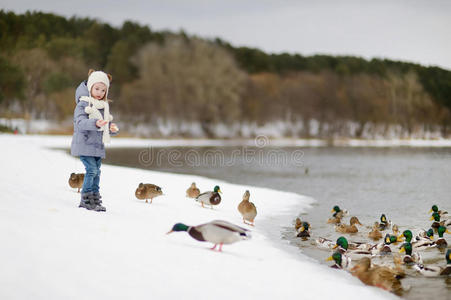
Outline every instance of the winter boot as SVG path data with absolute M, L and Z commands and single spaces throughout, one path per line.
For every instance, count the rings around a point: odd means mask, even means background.
M 81 200 L 79 206 L 80 207 L 85 208 L 89 210 L 93 210 L 95 208 L 95 204 L 93 200 L 93 194 L 92 192 L 88 192 L 86 193 L 81 193 Z
M 94 192 L 93 195 L 92 195 L 95 206 L 94 209 L 96 211 L 106 211 L 106 209 L 102 204 L 101 198 L 102 198 L 99 192 Z

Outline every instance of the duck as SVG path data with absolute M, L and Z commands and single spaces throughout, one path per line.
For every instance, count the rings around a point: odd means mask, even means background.
M 377 222 L 375 222 L 372 228 L 372 232 L 371 230 L 368 234 L 368 237 L 376 241 L 382 238 L 382 235 L 379 229 L 379 223 Z
M 302 225 L 299 230 L 297 234 L 297 237 L 301 237 L 301 238 L 305 239 L 309 237 L 310 237 L 309 223 L 307 222 L 303 222 Z
M 424 239 L 429 240 L 433 240 L 434 238 L 434 230 L 431 228 L 427 231 L 423 229 L 419 231 L 419 232 L 415 238 L 415 240 L 419 241 L 420 240 Z
M 251 235 L 249 230 L 236 225 L 224 220 L 215 220 L 213 221 L 195 226 L 189 226 L 182 223 L 178 223 L 174 224 L 171 230 L 166 234 L 170 234 L 174 232 L 180 232 L 184 231 L 188 233 L 192 238 L 198 241 L 205 242 L 209 242 L 215 245 L 210 249 L 214 251 L 219 244 L 218 252 L 222 252 L 222 248 L 224 244 L 232 244 L 243 240 L 247 240 L 251 238 Z
M 413 248 L 418 251 L 420 250 L 424 250 L 428 248 L 435 247 L 435 243 L 432 241 L 424 242 L 412 241 L 413 235 L 411 231 L 410 230 L 406 230 L 398 237 L 398 241 L 402 241 L 402 239 L 404 236 L 406 244 L 407 243 L 411 243 L 412 247 Z
M 438 238 L 435 242 L 436 247 L 439 248 L 446 248 L 448 244 L 447 243 L 447 242 L 443 236 L 445 232 L 446 233 L 451 234 L 451 233 L 446 227 L 442 226 L 440 226 L 437 230 L 439 238 L 438 236 Z
M 186 197 L 191 198 L 195 198 L 200 195 L 200 190 L 196 187 L 196 183 L 194 182 L 193 182 L 190 187 L 186 190 Z
M 69 178 L 68 182 L 71 188 L 78 188 L 77 193 L 80 193 L 80 189 L 82 188 L 84 180 L 84 173 L 71 173 Z
M 431 210 L 430 209 L 429 213 L 436 212 L 438 213 L 443 220 L 448 219 L 451 217 L 448 214 L 448 212 L 439 210 L 437 205 L 432 205 Z
M 423 261 L 421 255 L 417 252 L 412 252 L 412 244 L 409 242 L 405 242 L 401 247 L 399 251 L 399 253 L 406 253 L 403 259 L 403 262 L 408 265 L 412 265 L 416 263 L 422 263 Z
M 397 270 L 384 266 L 371 266 L 371 259 L 367 257 L 363 257 L 351 270 L 351 274 L 356 277 L 360 279 L 364 284 L 378 287 L 391 292 L 397 292 L 402 291 L 402 286 L 400 280 L 404 275 Z
M 416 250 L 423 250 L 434 247 L 436 246 L 433 235 L 434 235 L 434 231 L 431 227 L 428 231 L 422 230 L 421 230 L 415 238 L 412 243 L 413 248 Z
M 380 218 L 379 230 L 380 229 L 382 231 L 388 228 L 390 224 L 389 223 L 386 218 L 385 214 L 382 214 Z
M 333 248 L 336 244 L 337 243 L 329 239 L 322 237 L 320 237 L 315 240 L 315 241 L 318 246 L 318 247 L 322 248 L 333 249 Z
M 205 192 L 201 194 L 195 198 L 196 201 L 201 203 L 202 207 L 204 207 L 204 204 L 208 204 L 212 209 L 214 205 L 218 205 L 221 201 L 221 198 L 220 193 L 222 193 L 219 186 L 216 185 L 212 191 Z
M 137 188 L 135 192 L 135 194 L 136 198 L 140 200 L 145 200 L 147 204 L 149 198 L 151 204 L 154 198 L 164 194 L 163 193 L 161 187 L 158 186 L 153 184 L 146 184 L 140 183 Z
M 448 249 L 445 255 L 445 258 L 448 264 L 444 267 L 436 266 L 426 266 L 422 264 L 416 264 L 414 267 L 419 273 L 426 277 L 448 276 L 451 275 L 451 249 Z
M 249 201 L 250 195 L 250 191 L 246 190 L 241 201 L 238 206 L 238 210 L 242 216 L 243 222 L 244 223 L 249 225 L 254 226 L 254 221 L 257 214 L 257 210 L 255 204 Z M 248 222 L 250 223 L 246 223 L 246 221 Z
M 393 235 L 398 236 L 399 234 L 399 229 L 398 225 L 394 224 L 393 223 L 392 228 Z
M 391 249 L 389 245 L 393 242 L 391 242 L 390 234 L 387 233 L 384 238 L 384 241 L 373 246 L 370 250 L 371 251 L 373 255 L 385 255 L 390 254 L 392 253 Z
M 329 224 L 339 224 L 341 223 L 341 219 L 343 218 L 337 217 L 332 217 L 328 219 L 327 222 Z
M 348 214 L 347 210 L 343 210 L 338 206 L 336 205 L 332 208 L 331 213 L 333 213 L 333 217 L 336 218 L 340 218 L 340 219 L 347 215 Z
M 342 224 L 335 226 L 335 230 L 338 232 L 345 233 L 357 233 L 358 231 L 356 224 L 358 224 L 362 225 L 358 219 L 358 218 L 354 216 L 350 220 L 350 225 Z
M 342 236 L 337 239 L 336 244 L 331 248 L 333 249 L 337 249 L 336 251 L 341 252 L 339 253 L 345 254 L 354 259 L 359 259 L 366 256 L 371 256 L 371 252 L 367 250 L 367 245 L 363 243 L 356 244 L 354 243 L 349 243 L 345 237 Z
M 350 267 L 351 263 L 351 258 L 346 256 L 339 252 L 334 252 L 331 256 L 326 259 L 326 261 L 332 261 L 332 259 L 335 263 L 331 266 L 329 267 L 336 269 L 347 269 Z

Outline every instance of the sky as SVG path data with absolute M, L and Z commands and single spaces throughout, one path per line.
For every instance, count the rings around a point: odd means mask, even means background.
M 88 1 L 84 0 L 70 1 L 38 0 L 1 0 L 0 7 L 5 10 L 20 13 L 30 10 L 49 12 L 65 16 L 92 17 L 119 27 L 126 19 L 150 26 L 152 30 L 166 30 L 176 31 L 183 30 L 189 34 L 207 38 L 219 37 L 235 46 L 246 46 L 260 49 L 269 53 L 298 53 L 302 55 L 326 54 L 331 55 L 351 55 L 367 58 L 386 58 L 442 67 L 451 70 L 451 0 L 318 0 L 314 1 L 294 0 L 226 0 L 175 0 L 149 1 L 130 0 L 126 1 L 106 0 Z

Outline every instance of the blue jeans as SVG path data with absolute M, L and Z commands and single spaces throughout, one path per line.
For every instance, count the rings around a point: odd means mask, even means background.
M 86 193 L 91 192 L 98 193 L 99 191 L 100 174 L 101 174 L 100 168 L 101 166 L 101 157 L 85 156 L 80 156 L 80 159 L 84 165 L 86 170 L 82 189 L 81 193 Z

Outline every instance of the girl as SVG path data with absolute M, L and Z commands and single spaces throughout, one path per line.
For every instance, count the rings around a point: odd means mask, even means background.
M 74 132 L 71 147 L 71 154 L 75 156 L 79 156 L 86 169 L 86 172 L 81 193 L 81 200 L 79 206 L 89 210 L 100 211 L 106 211 L 106 209 L 102 204 L 101 197 L 99 191 L 100 173 L 101 159 L 105 157 L 105 143 L 109 143 L 110 139 L 110 135 L 116 135 L 119 130 L 115 123 L 109 123 L 113 119 L 109 112 L 108 95 L 108 91 L 111 79 L 111 76 L 101 71 L 95 71 L 91 69 L 88 74 L 89 76 L 87 81 L 81 83 L 76 92 L 76 99 L 77 105 L 74 112 Z

